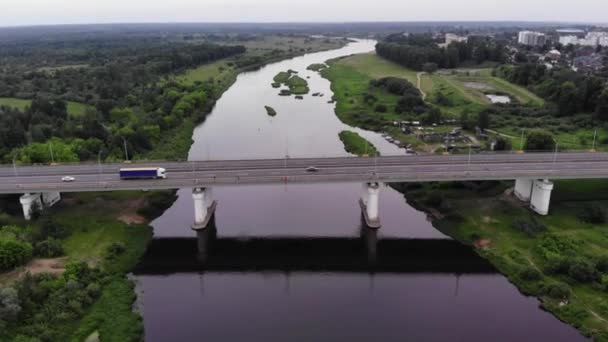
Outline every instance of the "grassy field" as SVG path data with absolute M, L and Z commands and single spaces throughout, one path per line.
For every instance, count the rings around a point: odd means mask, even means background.
M 572 132 L 562 132 L 558 130 L 551 130 L 554 138 L 558 143 L 558 148 L 561 150 L 577 150 L 586 151 L 594 149 L 598 151 L 608 151 L 608 129 L 599 127 L 597 130 L 597 135 L 595 138 L 595 148 L 594 145 L 594 136 L 596 133 L 595 129 L 577 129 Z M 512 143 L 513 149 L 520 149 L 521 143 L 522 129 L 515 127 L 506 127 L 502 128 L 497 128 L 496 131 L 509 137 Z M 525 138 L 530 129 L 523 130 L 525 140 Z
M 343 131 L 338 134 L 341 141 L 342 141 L 347 152 L 357 156 L 367 156 L 379 154 L 374 145 L 369 142 L 358 134 L 354 132 L 348 131 Z
M 403 184 L 397 186 L 415 206 L 441 212 L 441 218 L 436 217 L 435 226 L 444 233 L 466 244 L 475 246 L 479 254 L 489 260 L 523 292 L 541 298 L 544 307 L 561 319 L 573 325 L 589 336 L 593 336 L 599 341 L 606 341 L 608 337 L 608 295 L 600 286 L 601 279 L 591 282 L 577 281 L 567 274 L 551 272 L 551 260 L 547 258 L 546 248 L 551 248 L 554 254 L 594 264 L 608 257 L 608 223 L 592 224 L 582 220 L 579 215 L 587 205 L 597 204 L 605 208 L 608 204 L 608 180 L 566 180 L 555 182 L 555 189 L 552 195 L 550 216 L 542 217 L 531 213 L 529 209 L 510 196 L 503 195 L 504 190 L 514 184 L 504 183 L 473 189 L 453 183 L 441 183 L 427 184 L 415 189 Z M 563 299 L 552 297 L 546 290 L 553 284 L 564 284 L 572 292 L 566 305 L 560 304 Z M 529 222 L 536 221 L 547 229 L 535 235 L 529 235 L 516 228 L 516 220 Z M 533 278 L 525 275 L 531 270 L 538 275 Z M 560 245 L 552 248 L 553 241 L 559 241 Z
M 197 68 L 189 70 L 182 74 L 175 76 L 175 80 L 185 85 L 192 85 L 198 82 L 204 82 L 213 79 L 217 85 L 223 88 L 227 88 L 235 82 L 238 72 L 234 66 L 230 65 L 230 62 L 226 60 L 222 60 L 213 63 L 202 65 Z
M 343 46 L 347 43 L 347 40 L 341 39 L 328 39 L 320 38 L 298 37 L 293 37 L 270 35 L 257 36 L 255 40 L 239 41 L 228 41 L 219 44 L 234 45 L 242 45 L 246 47 L 248 52 L 252 54 L 261 55 L 273 50 L 279 50 L 287 53 L 296 54 L 309 53 L 330 50 L 339 48 Z
M 24 99 L 10 98 L 0 98 L 0 105 L 17 108 L 23 112 L 31 104 L 31 100 Z M 67 101 L 67 111 L 70 116 L 77 116 L 81 115 L 85 113 L 87 109 L 87 105 L 82 103 Z
M 379 57 L 375 54 L 361 54 L 352 56 L 338 60 L 334 65 L 340 65 L 350 67 L 365 75 L 371 79 L 375 79 L 387 77 L 397 77 L 406 79 L 416 86 L 417 82 L 417 74 L 415 71 L 407 69 L 397 64 Z
M 384 61 L 372 55 L 359 55 L 348 58 L 329 61 L 330 68 L 322 70 L 321 75 L 331 81 L 331 86 L 336 102 L 336 113 L 340 120 L 349 125 L 378 130 L 390 122 L 401 118 L 391 110 L 386 113 L 376 113 L 375 106 L 379 105 L 383 105 L 391 109 L 395 107 L 399 98 L 398 97 L 380 89 L 370 90 L 369 82 L 376 77 L 369 74 L 377 75 L 381 73 L 373 73 L 373 65 L 372 60 L 379 62 L 381 70 L 394 65 L 384 63 Z M 364 101 L 365 94 L 373 94 L 377 99 L 374 107 Z M 361 64 L 366 67 L 360 69 Z

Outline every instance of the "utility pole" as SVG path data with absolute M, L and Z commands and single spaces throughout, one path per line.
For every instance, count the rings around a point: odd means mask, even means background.
M 559 142 L 555 141 L 555 148 L 554 159 L 553 163 L 555 164 L 557 160 L 558 152 L 558 143 Z
M 123 137 L 122 136 L 124 149 L 125 155 L 125 161 L 128 162 L 129 162 L 129 158 L 128 154 L 127 143 L 126 139 Z
M 597 134 L 597 130 L 596 128 L 594 132 L 593 145 L 592 150 L 595 151 L 596 142 Z
M 15 177 L 18 177 L 18 175 L 16 163 L 16 154 L 13 158 L 13 165 Z
M 55 164 L 54 159 L 54 155 L 52 145 L 53 144 L 49 142 L 49 147 L 51 159 L 51 163 L 54 164 Z
M 102 167 L 101 162 L 101 156 L 102 150 L 99 150 L 97 158 L 98 162 L 98 182 L 101 182 Z
M 522 129 L 521 139 L 520 144 L 520 151 L 523 151 L 524 139 L 525 129 L 526 128 Z
M 471 157 L 471 144 L 469 144 L 468 147 L 469 147 L 468 156 L 468 160 L 467 169 L 470 169 Z

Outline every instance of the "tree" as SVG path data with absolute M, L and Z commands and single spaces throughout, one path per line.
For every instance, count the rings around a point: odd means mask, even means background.
M 526 140 L 524 149 L 527 151 L 544 151 L 553 150 L 555 147 L 555 141 L 550 133 L 543 130 L 532 130 Z
M 5 288 L 0 288 L 0 321 L 15 321 L 21 311 L 20 301 L 18 296 L 18 292 L 14 289 L 10 287 Z
M 559 93 L 559 97 L 557 102 L 558 108 L 558 112 L 559 116 L 570 116 L 575 114 L 578 110 L 578 102 L 577 89 L 575 84 L 570 81 L 566 81 L 561 85 Z
M 437 71 L 438 67 L 439 66 L 435 63 L 424 63 L 422 68 L 424 72 L 430 73 L 431 74 Z
M 595 114 L 596 119 L 603 121 L 608 121 L 608 88 L 606 89 L 604 89 L 604 90 L 598 98 L 596 107 Z
M 0 239 L 0 271 L 10 270 L 14 268 L 27 262 L 32 256 L 33 249 L 31 244 L 13 239 Z
M 511 141 L 501 136 L 498 136 L 496 140 L 494 146 L 494 151 L 508 151 L 512 149 L 512 146 Z
M 488 128 L 489 128 L 490 124 L 490 120 L 489 113 L 485 111 L 483 111 L 478 114 L 477 126 L 483 131 Z
M 460 119 L 459 119 L 461 127 L 466 130 L 469 130 L 473 128 L 473 124 L 471 122 L 469 114 L 467 111 L 463 111 L 460 116 Z

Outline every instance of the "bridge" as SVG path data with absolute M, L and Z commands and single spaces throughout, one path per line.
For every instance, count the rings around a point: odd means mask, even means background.
M 488 180 L 515 180 L 515 195 L 523 201 L 529 202 L 532 209 L 542 215 L 548 214 L 550 198 L 553 186 L 552 179 L 608 178 L 608 153 L 568 153 L 518 153 L 492 154 L 396 156 L 361 158 L 353 157 L 243 160 L 168 162 L 143 162 L 129 165 L 140 167 L 162 167 L 167 170 L 168 178 L 155 180 L 121 180 L 118 172 L 125 164 L 86 163 L 50 166 L 25 166 L 9 165 L 0 167 L 0 193 L 9 194 L 22 193 L 21 201 L 25 217 L 29 218 L 33 206 L 37 203 L 49 205 L 58 200 L 60 192 L 70 192 L 166 189 L 192 188 L 195 208 L 195 218 L 194 229 L 205 229 L 218 203 L 212 200 L 211 188 L 221 186 L 237 186 L 261 184 L 289 184 L 341 182 L 358 183 L 363 184 L 363 192 L 360 202 L 367 225 L 373 228 L 380 227 L 378 208 L 379 191 L 381 183 L 402 182 L 463 181 Z M 69 175 L 76 179 L 72 182 L 62 182 L 61 178 Z M 311 166 L 319 168 L 315 173 L 305 170 Z

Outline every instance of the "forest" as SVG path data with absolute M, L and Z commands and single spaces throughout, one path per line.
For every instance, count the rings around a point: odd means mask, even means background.
M 466 63 L 473 63 L 480 64 L 486 62 L 504 63 L 507 58 L 504 45 L 487 37 L 471 37 L 465 42 L 454 42 L 445 48 L 437 46 L 441 41 L 428 34 L 412 34 L 408 35 L 398 34 L 394 34 L 388 36 L 385 40 L 377 44 L 376 49 L 377 54 L 402 66 L 419 71 L 433 71 L 439 68 L 456 68 L 461 66 Z
M 234 56 L 242 56 L 246 49 L 242 46 L 230 46 L 202 43 L 185 43 L 151 37 L 146 39 L 125 38 L 116 40 L 100 38 L 65 40 L 60 42 L 34 41 L 20 44 L 4 43 L 0 49 L 0 98 L 16 98 L 32 100 L 25 110 L 0 105 L 0 158 L 3 162 L 44 163 L 55 161 L 76 161 L 100 158 L 105 160 L 122 158 L 123 142 L 131 155 L 144 154 L 160 141 L 164 133 L 179 126 L 185 119 L 201 121 L 221 92 L 213 80 L 187 85 L 169 80 L 169 76 L 203 64 Z M 69 115 L 67 100 L 84 104 L 85 112 Z M 246 59 L 238 64 L 246 65 L 250 62 Z M 51 144 L 54 156 L 48 154 Z
M 516 65 L 504 65 L 493 71 L 496 75 L 513 83 L 527 87 L 539 96 L 551 102 L 556 105 L 555 115 L 561 117 L 567 117 L 582 113 L 593 113 L 595 119 L 608 122 L 608 89 L 606 85 L 606 79 L 600 76 L 588 75 L 565 69 L 549 70 L 543 65 L 527 63 Z

